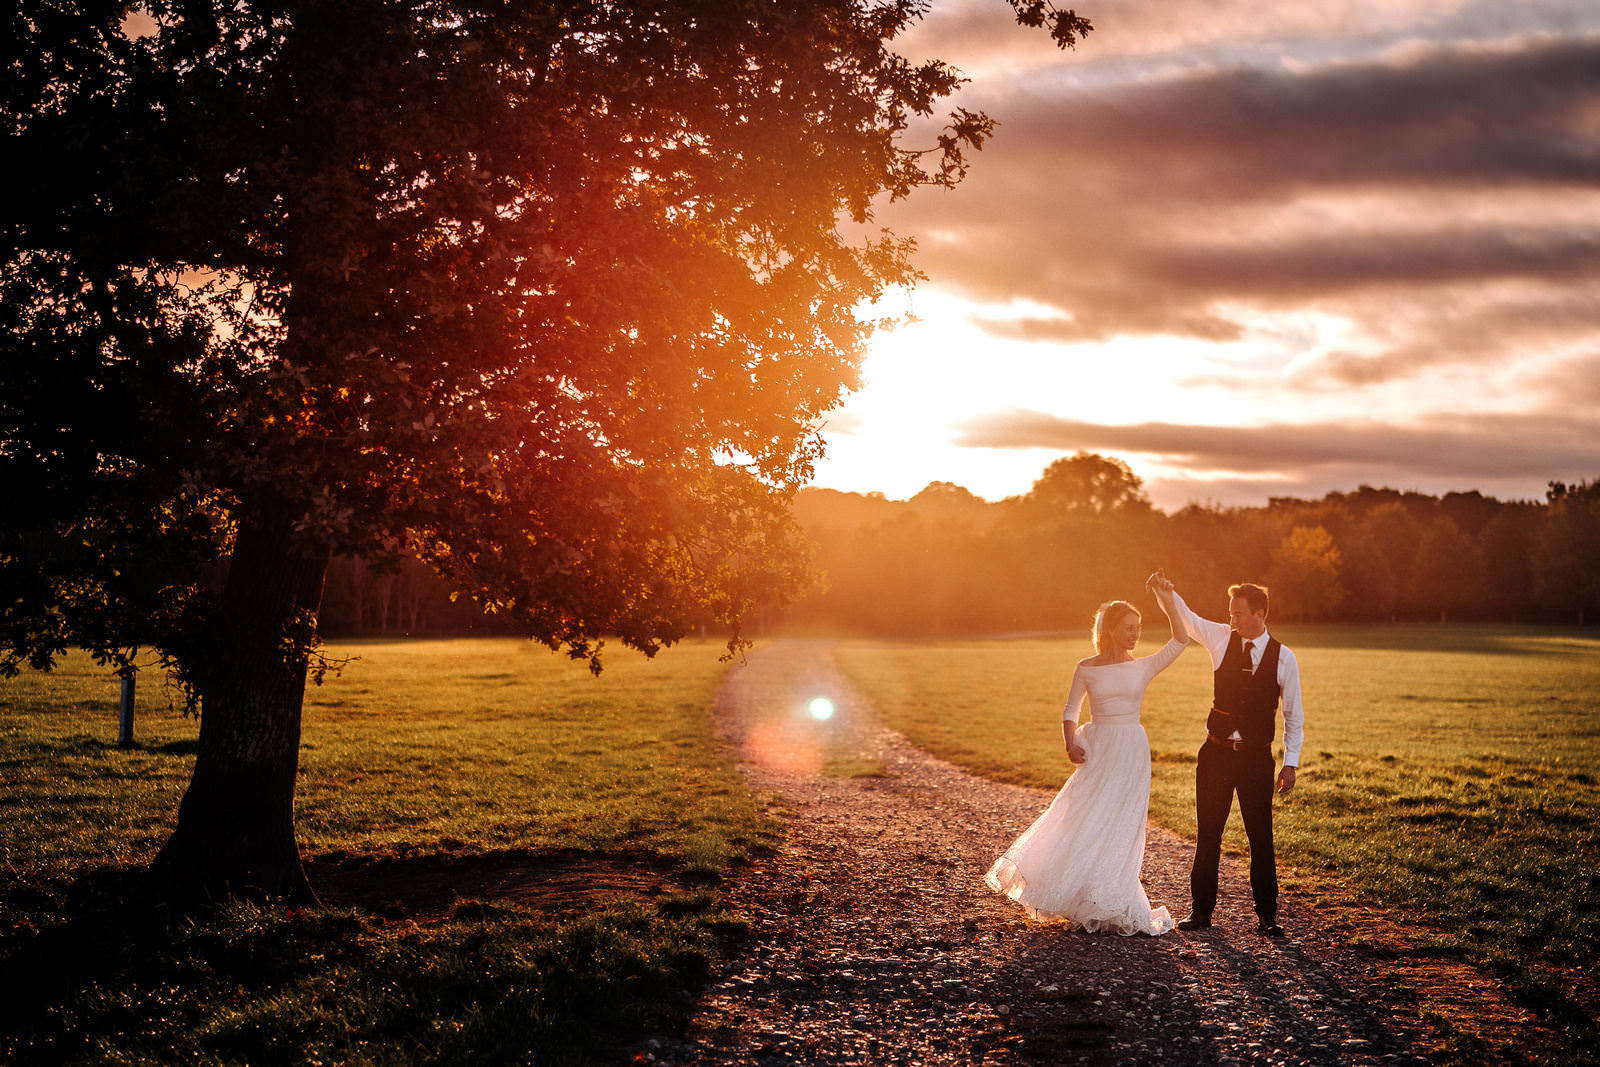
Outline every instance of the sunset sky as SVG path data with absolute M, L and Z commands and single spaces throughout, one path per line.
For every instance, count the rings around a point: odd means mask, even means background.
M 1001 126 L 957 191 L 926 190 L 881 212 L 883 223 L 918 240 L 926 283 L 885 303 L 920 320 L 874 342 L 863 389 L 829 417 L 815 485 L 906 498 L 934 479 L 955 482 L 990 500 L 1025 491 L 1051 459 L 1082 449 L 1125 459 L 1163 509 L 1195 502 L 1250 504 L 1367 484 L 1433 492 L 1473 488 L 1507 499 L 1542 499 L 1547 481 L 1600 478 L 1600 3 L 1583 0 L 1092 0 L 1073 5 L 1096 26 L 1075 52 L 1056 52 L 1043 32 L 1017 27 L 1004 0 L 935 0 L 930 18 L 901 47 L 910 58 L 944 57 L 973 79 L 954 104 L 988 112 Z

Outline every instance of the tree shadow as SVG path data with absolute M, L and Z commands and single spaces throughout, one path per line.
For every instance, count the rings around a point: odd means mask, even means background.
M 1008 1046 L 1022 1061 L 1039 1063 L 1126 1061 L 1138 1035 L 1127 1023 L 1134 996 L 1159 995 L 1164 1027 L 1187 1024 L 1186 1005 L 1171 995 L 1182 975 L 1176 962 L 1148 937 L 1088 933 L 1059 924 L 1029 924 L 1014 938 L 1021 943 L 996 974 L 995 983 L 1010 1010 L 1000 1016 L 991 1037 L 993 1043 Z
M 0 997 L 0 1033 L 21 1034 L 55 1015 L 69 1014 L 64 1008 L 87 991 L 134 983 L 158 981 L 173 963 L 173 946 L 181 937 L 193 913 L 172 907 L 163 897 L 156 879 L 144 868 L 110 867 L 84 872 L 58 896 L 28 885 L 6 891 L 2 905 L 16 917 L 0 938 L 0 972 L 8 976 L 6 993 Z M 87 1052 L 88 1035 L 74 1034 L 75 1026 L 46 1027 L 33 1052 L 51 1060 L 70 1061 Z
M 719 952 L 712 939 L 725 933 L 711 894 L 678 892 L 674 865 L 656 855 L 599 855 L 508 850 L 464 855 L 316 856 L 308 864 L 325 906 L 305 909 L 235 900 L 170 902 L 161 881 L 144 868 L 110 867 L 86 872 L 68 886 L 12 886 L 0 892 L 0 1062 L 95 1063 L 112 1053 L 137 1061 L 196 1055 L 256 1063 L 299 1063 L 314 1045 L 336 1059 L 372 1044 L 416 1048 L 430 1062 L 523 1062 L 541 1047 L 602 1048 L 593 1062 L 610 1062 L 604 1048 L 684 1011 L 682 990 L 705 980 Z
M 646 901 L 687 887 L 676 863 L 649 852 L 597 853 L 574 850 L 543 851 L 511 849 L 460 854 L 447 852 L 408 856 L 391 856 L 334 852 L 308 859 L 305 866 L 309 880 L 325 906 L 357 908 L 385 918 L 438 919 L 447 915 L 459 900 L 472 899 L 514 903 L 553 915 L 567 915 L 594 909 L 618 898 Z
M 1292 943 L 1263 940 L 1260 949 L 1216 935 L 1199 935 L 1191 944 L 1206 954 L 1204 969 L 1182 965 L 1175 951 L 1190 952 L 1191 942 L 1180 945 L 1143 936 L 1091 935 L 1057 926 L 1022 933 L 1020 949 L 995 977 L 1012 1010 L 1001 1016 L 990 1037 L 992 1044 L 1008 1046 L 1028 1062 L 1182 1062 L 1187 1064 L 1234 1063 L 1285 1052 L 1333 1063 L 1354 1047 L 1379 1056 L 1407 1053 L 1412 1045 L 1394 1025 L 1391 1004 L 1374 1003 Z M 1212 973 L 1224 979 L 1223 988 L 1204 979 Z M 1337 1026 L 1329 1028 L 1329 1015 L 1337 1015 Z

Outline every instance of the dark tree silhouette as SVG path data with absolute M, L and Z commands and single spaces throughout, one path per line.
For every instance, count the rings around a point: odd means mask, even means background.
M 874 203 L 958 180 L 992 124 L 960 109 L 931 146 L 904 145 L 903 132 L 961 80 L 947 65 L 905 62 L 889 45 L 925 6 L 915 0 L 640 0 L 513 5 L 435 0 L 156 0 L 143 4 L 22 0 L 4 13 L 0 118 L 15 185 L 0 213 L 0 495 L 8 502 L 0 553 L 4 666 L 45 665 L 75 642 L 120 665 L 141 645 L 160 649 L 197 697 L 202 723 L 193 779 L 157 866 L 177 885 L 308 896 L 292 828 L 302 699 L 330 557 L 417 558 L 528 634 L 594 663 L 602 633 L 649 654 L 709 613 L 727 622 L 791 594 L 806 577 L 784 504 L 818 454 L 813 425 L 854 382 L 866 326 L 854 309 L 886 285 L 914 280 L 909 243 L 871 227 Z M 1013 1 L 1017 15 L 1070 45 L 1088 24 L 1045 3 Z
M 1600 479 L 1573 485 L 1553 481 L 1547 494 L 1549 516 L 1537 549 L 1539 587 L 1548 602 L 1565 610 L 1581 625 L 1600 616 Z

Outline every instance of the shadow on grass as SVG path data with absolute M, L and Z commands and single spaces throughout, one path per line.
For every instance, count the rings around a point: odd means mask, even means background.
M 1188 949 L 1175 955 L 1155 948 L 1147 937 L 1118 938 L 1047 927 L 1022 932 L 1015 956 L 996 973 L 995 986 L 1009 1000 L 1010 1012 L 990 1021 L 986 1044 L 1009 1047 L 1020 1061 L 1043 1064 L 1070 1062 L 1087 1055 L 1092 1062 L 1189 1062 L 1230 1062 L 1245 1047 L 1257 1047 L 1264 1063 L 1272 1048 L 1308 1062 L 1342 1062 L 1350 1055 L 1414 1062 L 1419 1028 L 1397 1026 L 1398 1015 L 1420 1010 L 1413 997 L 1398 982 L 1385 999 L 1347 985 L 1344 979 L 1290 942 L 1262 943 L 1259 950 L 1246 939 L 1231 939 L 1218 933 L 1187 935 Z M 1432 1026 L 1433 1061 L 1458 1067 L 1527 1064 L 1516 1043 L 1527 1035 L 1509 1016 L 1481 1029 L 1501 1036 L 1495 1044 L 1461 1027 L 1461 1015 L 1430 1013 L 1424 1004 L 1419 1014 Z M 1368 956 L 1380 966 L 1405 958 L 1456 959 L 1463 954 L 1451 946 L 1372 949 Z M 1243 1032 L 1236 997 L 1276 1007 L 1265 1029 Z M 1196 958 L 1189 968 L 1231 977 L 1238 993 L 1222 993 L 1217 985 L 1195 982 L 1176 957 Z M 1249 1012 L 1249 1025 L 1260 1023 L 1259 1014 Z
M 575 850 L 542 851 L 515 849 L 465 853 L 445 852 L 406 856 L 328 853 L 306 862 L 307 876 L 326 906 L 355 907 L 389 918 L 438 919 L 459 899 L 479 899 L 517 903 L 550 915 L 569 915 L 595 909 L 616 898 L 646 901 L 685 886 L 675 864 L 650 852 L 598 853 Z
M 652 900 L 583 898 L 556 914 L 508 896 L 482 898 L 453 890 L 449 903 L 427 913 L 377 917 L 351 906 L 299 910 L 225 900 L 180 912 L 167 906 L 144 870 L 108 869 L 91 873 L 59 892 L 14 887 L 0 896 L 0 1062 L 69 1064 L 151 1062 L 286 1064 L 312 1062 L 615 1063 L 631 1039 L 647 1031 L 680 1025 L 692 1003 L 690 992 L 710 975 L 721 955 L 720 943 L 742 927 L 719 911 L 712 893 L 663 891 Z M 370 886 L 449 872 L 531 877 L 563 865 L 531 855 L 330 861 L 334 884 L 361 866 Z

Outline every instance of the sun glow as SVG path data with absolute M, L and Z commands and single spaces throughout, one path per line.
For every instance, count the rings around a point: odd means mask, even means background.
M 1201 342 L 1162 338 L 1063 343 L 1006 335 L 1008 323 L 1040 323 L 1053 313 L 1031 304 L 982 305 L 933 290 L 895 298 L 913 321 L 875 337 L 863 369 L 864 386 L 824 420 L 821 429 L 829 447 L 813 484 L 854 492 L 882 492 L 894 498 L 909 497 L 931 481 L 953 481 L 990 500 L 1026 491 L 1058 451 L 1029 448 L 976 448 L 961 444 L 962 424 L 978 416 L 1022 408 L 1087 422 L 1201 421 L 1193 390 L 1185 391 L 1179 382 L 1205 366 Z
M 1123 431 L 1143 426 L 1254 428 L 1293 423 L 1357 424 L 1378 419 L 1402 426 L 1415 420 L 1420 394 L 1452 387 L 1447 367 L 1424 367 L 1414 374 L 1352 387 L 1338 375 L 1360 374 L 1364 359 L 1381 357 L 1385 340 L 1348 315 L 1313 307 L 1265 311 L 1247 306 L 1213 306 L 1210 313 L 1240 326 L 1237 338 L 1210 340 L 1160 335 L 1073 339 L 1070 320 L 1049 308 L 1022 302 L 984 305 L 929 288 L 872 309 L 875 315 L 909 314 L 911 320 L 874 338 L 863 369 L 863 386 L 818 427 L 828 447 L 812 483 L 820 487 L 906 499 L 934 481 L 953 482 L 991 501 L 1026 492 L 1050 462 L 1079 448 L 1121 458 L 1142 479 L 1155 505 L 1172 510 L 1190 503 L 1243 502 L 1304 492 L 1305 470 L 1276 469 L 1261 456 L 1241 468 L 1215 469 L 1198 453 L 1140 451 Z M 1510 388 L 1462 399 L 1461 409 L 1495 410 L 1515 401 Z M 1062 433 L 1029 433 L 1026 426 L 1059 421 L 1069 429 Z M 1375 476 L 1341 471 L 1328 477 L 1346 480 Z

